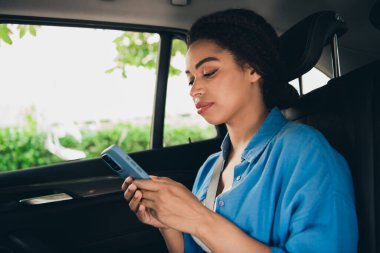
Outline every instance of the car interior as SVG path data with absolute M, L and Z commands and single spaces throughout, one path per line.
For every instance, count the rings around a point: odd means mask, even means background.
M 130 153 L 131 157 L 152 175 L 169 177 L 182 183 L 191 190 L 198 169 L 209 155 L 218 151 L 227 130 L 223 125 L 216 126 L 217 134 L 216 138 L 167 147 L 163 145 L 164 114 L 171 44 L 174 38 L 185 40 L 187 30 L 196 18 L 211 12 L 228 8 L 249 8 L 264 16 L 275 28 L 280 36 L 283 65 L 283 79 L 289 87 L 287 96 L 291 96 L 293 102 L 280 108 L 287 119 L 310 125 L 322 132 L 333 147 L 345 157 L 350 167 L 354 184 L 359 228 L 359 243 L 358 252 L 379 252 L 380 234 L 380 201 L 379 148 L 380 139 L 376 129 L 380 129 L 380 105 L 378 95 L 380 82 L 378 73 L 380 66 L 380 1 L 345 1 L 341 0 L 327 1 L 267 1 L 189 0 L 129 1 L 108 0 L 74 1 L 40 0 L 27 2 L 19 0 L 0 0 L 0 23 L 31 24 L 41 24 L 59 26 L 123 29 L 158 32 L 161 37 L 154 106 L 151 149 Z M 0 173 L 0 252 L 15 253 L 52 252 L 167 252 L 165 244 L 158 230 L 140 223 L 129 209 L 120 188 L 123 180 L 115 175 L 100 158 L 54 164 L 23 170 Z M 313 68 L 317 68 L 331 78 L 327 83 L 322 83 L 319 88 L 305 94 L 287 84 L 296 79 L 302 88 L 302 77 Z M 61 200 L 38 205 L 28 200 L 43 196 L 49 196 Z

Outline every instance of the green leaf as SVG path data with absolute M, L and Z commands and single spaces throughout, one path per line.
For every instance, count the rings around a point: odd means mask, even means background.
M 31 25 L 29 25 L 29 32 L 32 36 L 36 36 L 37 31 L 36 30 L 35 26 Z
M 183 72 L 182 71 L 172 66 L 170 66 L 169 72 L 171 76 L 174 76 L 179 75 Z
M 174 55 L 178 52 L 183 55 L 185 55 L 187 50 L 187 46 L 185 42 L 181 40 L 177 39 L 175 39 L 174 38 L 173 43 L 172 49 L 171 56 L 176 56 Z
M 19 32 L 19 37 L 22 38 L 25 36 L 27 29 L 26 31 L 26 26 L 24 25 L 20 25 L 18 26 Z
M 142 67 L 150 69 L 156 68 L 156 61 L 159 42 L 155 39 L 151 37 L 159 35 L 155 34 L 149 33 L 127 32 L 123 32 L 122 34 L 113 40 L 117 53 L 114 61 L 116 66 L 112 68 L 115 70 L 119 68 L 123 77 L 126 78 L 126 69 L 125 69 L 127 65 L 131 66 Z M 106 73 L 111 73 L 111 71 L 107 69 Z
M 2 40 L 6 43 L 10 45 L 13 43 L 9 35 L 11 34 L 11 30 L 8 28 L 6 24 L 1 24 L 0 27 L 0 40 Z
M 105 71 L 106 74 L 110 74 L 113 73 L 116 68 L 117 67 L 112 67 L 114 68 L 111 68 Z

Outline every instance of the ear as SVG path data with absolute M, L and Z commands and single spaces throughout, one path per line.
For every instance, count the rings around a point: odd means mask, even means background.
M 249 77 L 248 77 L 251 84 L 260 82 L 261 78 L 262 78 L 260 74 L 254 69 L 251 67 L 250 66 L 247 70 Z

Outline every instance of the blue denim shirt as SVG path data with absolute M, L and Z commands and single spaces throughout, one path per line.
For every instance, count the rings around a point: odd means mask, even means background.
M 357 252 L 358 232 L 352 180 L 348 166 L 343 157 L 332 148 L 323 136 L 317 130 L 302 124 L 287 121 L 278 109 L 274 107 L 258 131 L 249 142 L 241 157 L 242 162 L 234 168 L 234 179 L 231 189 L 219 195 L 216 200 L 216 212 L 223 216 L 253 238 L 271 247 L 273 252 L 298 252 L 302 253 L 319 252 Z M 220 152 L 210 156 L 199 170 L 192 191 L 200 201 L 205 199 L 210 179 Z M 186 253 L 203 251 L 194 241 L 189 234 L 184 234 L 185 248 Z M 223 158 L 227 158 L 230 145 L 230 140 L 228 134 L 221 145 Z

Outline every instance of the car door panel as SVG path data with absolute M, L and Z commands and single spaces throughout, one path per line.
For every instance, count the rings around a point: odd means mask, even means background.
M 166 252 L 166 248 L 158 230 L 141 223 L 129 209 L 128 203 L 124 199 L 120 188 L 123 181 L 100 159 L 65 163 L 45 167 L 0 174 L 0 221 L 1 233 L 0 246 L 9 248 L 15 252 L 141 252 Z M 182 183 L 190 189 L 198 169 L 208 156 L 219 149 L 221 138 L 215 139 L 188 144 L 134 153 L 130 155 L 150 174 L 169 177 Z M 24 200 L 54 194 L 65 194 L 71 198 L 59 201 L 42 204 L 32 204 Z

